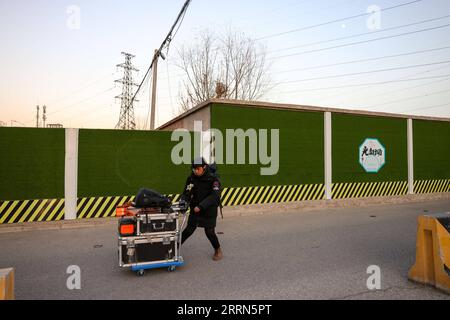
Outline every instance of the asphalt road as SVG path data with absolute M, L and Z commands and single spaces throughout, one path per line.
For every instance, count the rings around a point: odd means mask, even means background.
M 425 212 L 433 213 L 450 211 L 450 204 L 447 200 L 420 203 L 345 209 L 329 209 L 309 212 L 257 215 L 219 219 L 217 231 L 224 233 L 219 236 L 224 252 L 224 259 L 219 262 L 212 261 L 212 249 L 201 228 L 183 246 L 186 265 L 171 273 L 161 269 L 148 271 L 144 277 L 138 277 L 130 271 L 118 267 L 116 226 L 111 225 L 90 228 L 63 230 L 45 230 L 0 234 L 0 267 L 14 267 L 16 274 L 16 299 L 230 299 L 234 300 L 243 299 L 450 299 L 450 296 L 435 289 L 408 281 L 407 274 L 415 259 L 417 217 Z M 78 265 L 81 269 L 81 290 L 69 290 L 65 284 L 69 276 L 66 272 L 69 265 Z M 365 284 L 369 276 L 366 269 L 371 265 L 378 265 L 381 271 L 381 290 L 369 290 Z

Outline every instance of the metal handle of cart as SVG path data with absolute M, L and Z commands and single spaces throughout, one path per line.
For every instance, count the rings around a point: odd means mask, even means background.
M 180 201 L 178 202 L 173 203 L 172 207 L 171 207 L 173 211 L 178 212 L 182 215 L 183 219 L 179 230 L 178 241 L 178 256 L 181 256 L 181 248 L 182 236 L 182 232 L 186 223 L 187 218 L 188 214 L 187 213 L 189 206 L 188 202 Z

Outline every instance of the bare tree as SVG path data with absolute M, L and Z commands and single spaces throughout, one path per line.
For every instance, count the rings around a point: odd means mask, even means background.
M 252 101 L 261 98 L 272 85 L 268 75 L 269 66 L 266 57 L 266 48 L 244 34 L 236 31 L 227 31 L 223 37 L 214 35 L 210 30 L 202 31 L 197 41 L 189 46 L 181 48 L 179 52 L 180 63 L 177 65 L 182 69 L 185 79 L 180 93 L 181 105 L 181 112 L 185 111 L 202 102 L 212 98 L 235 99 Z

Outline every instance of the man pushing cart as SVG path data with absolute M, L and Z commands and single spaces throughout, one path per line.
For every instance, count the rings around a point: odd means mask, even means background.
M 165 268 L 173 272 L 177 267 L 184 265 L 184 261 L 181 255 L 181 246 L 194 232 L 199 227 L 204 228 L 206 236 L 210 241 L 214 249 L 213 261 L 222 260 L 223 255 L 219 241 L 215 232 L 218 208 L 220 204 L 221 185 L 214 166 L 209 166 L 203 158 L 195 158 L 192 163 L 192 172 L 187 179 L 180 201 L 172 204 L 170 200 L 157 192 L 147 189 L 140 189 L 134 203 L 128 203 L 116 209 L 116 214 L 119 218 L 119 239 L 118 243 L 119 261 L 119 267 L 129 267 L 140 276 L 144 275 L 146 269 Z M 187 217 L 188 207 L 190 211 L 187 227 L 184 229 Z

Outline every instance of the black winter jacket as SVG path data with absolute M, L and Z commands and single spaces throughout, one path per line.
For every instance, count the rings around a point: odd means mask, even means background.
M 204 174 L 199 177 L 192 173 L 187 179 L 181 198 L 183 200 L 189 202 L 190 212 L 188 223 L 188 225 L 206 228 L 213 228 L 216 226 L 217 214 L 217 210 L 220 204 L 221 183 L 219 179 L 210 172 L 209 167 L 207 167 Z M 195 213 L 194 208 L 199 206 L 200 210 L 200 213 Z

